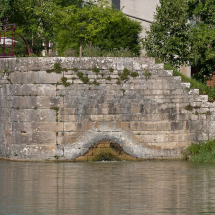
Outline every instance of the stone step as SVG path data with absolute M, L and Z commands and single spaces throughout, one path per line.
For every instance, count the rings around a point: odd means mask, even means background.
M 199 95 L 199 89 L 190 89 L 192 90 L 188 91 L 188 94 L 191 95 Z
M 173 71 L 171 70 L 165 70 L 162 68 L 157 68 L 159 69 L 154 68 L 150 69 L 149 67 L 148 72 L 149 72 L 153 75 L 157 75 L 156 76 L 158 75 L 160 77 L 173 76 Z M 145 72 L 145 70 L 141 71 L 140 71 L 143 75 Z
M 207 102 L 208 100 L 208 95 L 199 95 L 196 100 L 196 101 Z
M 163 69 L 164 65 L 162 62 L 161 64 L 157 64 L 151 65 L 148 66 L 148 69 Z
M 57 62 L 61 62 L 62 68 L 65 67 L 69 69 L 75 68 L 80 69 L 86 69 L 95 67 L 95 66 L 101 69 L 107 69 L 111 68 L 119 70 L 123 70 L 125 68 L 137 70 L 139 70 L 144 67 L 144 68 L 149 67 L 161 68 L 162 64 L 156 66 L 155 63 L 155 59 L 153 58 L 144 57 L 140 58 L 139 57 L 123 58 L 108 57 L 104 58 L 86 57 L 81 58 L 69 57 L 65 57 L 42 58 L 38 57 L 40 58 L 21 58 L 7 59 L 1 60 L 0 65 L 3 70 L 6 70 L 5 65 L 8 65 L 8 61 L 10 65 L 9 71 L 34 71 L 52 69 L 55 63 Z
M 186 88 L 190 88 L 191 84 L 186 82 L 182 82 L 182 84 L 181 82 L 182 86 Z

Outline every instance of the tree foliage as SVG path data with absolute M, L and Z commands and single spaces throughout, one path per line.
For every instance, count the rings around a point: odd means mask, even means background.
M 87 42 L 92 42 L 92 41 L 96 34 L 98 34 L 101 30 L 105 28 L 106 24 L 108 21 L 108 16 L 106 16 L 102 13 L 106 10 L 102 6 L 98 6 L 93 4 L 89 4 L 83 7 L 79 7 L 78 5 L 73 5 L 69 6 L 58 12 L 57 16 L 59 21 L 56 25 L 55 30 L 54 28 L 55 34 L 55 40 L 57 43 L 58 50 L 60 54 L 61 54 L 69 48 L 73 48 L 73 49 L 77 50 L 80 45 L 84 45 Z
M 44 1 L 40 0 L 0 0 L 0 7 L 5 8 L 0 15 L 0 19 L 2 24 L 16 24 L 16 33 L 22 34 L 27 40 L 33 52 L 38 55 L 43 49 L 41 41 L 46 41 L 51 39 L 53 34 L 52 33 L 53 22 L 52 19 L 52 12 L 55 10 L 56 6 L 51 0 Z M 15 53 L 19 56 L 23 56 L 27 55 L 27 53 L 24 42 L 17 37 L 15 41 L 18 41 L 17 46 L 15 49 Z M 40 42 L 40 44 L 36 43 Z
M 138 55 L 140 51 L 139 39 L 138 35 L 141 30 L 140 24 L 127 18 L 119 11 L 117 11 L 108 5 L 106 0 L 97 0 L 95 5 L 94 1 L 72 0 L 0 0 L 0 22 L 3 24 L 12 23 L 16 24 L 18 32 L 20 32 L 29 41 L 31 48 L 35 54 L 39 53 L 39 48 L 43 47 L 38 45 L 36 49 L 36 44 L 39 40 L 48 41 L 53 41 L 56 45 L 58 54 L 63 55 L 66 50 L 71 49 L 78 52 L 79 47 L 84 48 L 85 45 L 92 45 L 98 47 L 102 50 L 121 49 L 125 49 L 131 51 L 134 55 Z M 17 49 L 20 56 L 23 48 L 17 47 Z M 19 41 L 18 47 L 21 42 Z
M 0 0 L 0 20 L 1 24 L 15 24 L 17 28 L 17 32 L 21 33 L 28 41 L 32 51 L 37 55 L 45 48 L 42 45 L 41 40 L 44 42 L 48 41 L 53 40 L 53 29 L 56 24 L 57 20 L 55 16 L 56 12 L 66 6 L 73 4 L 81 6 L 83 0 Z M 19 40 L 15 49 L 19 55 L 26 55 L 23 53 L 26 53 L 25 48 L 20 45 L 22 42 L 22 46 L 25 46 L 23 42 L 18 39 L 15 40 Z M 40 41 L 39 46 L 37 43 Z M 24 51 L 22 54 L 22 50 Z
M 187 64 L 200 68 L 200 72 L 197 77 L 202 79 L 203 75 L 207 75 L 215 70 L 215 0 L 177 0 L 173 1 L 169 0 L 161 0 L 156 12 L 155 20 L 152 24 L 144 43 L 147 52 L 150 56 L 159 57 L 164 61 L 171 63 L 176 66 Z
M 151 25 L 150 31 L 144 42 L 145 47 L 149 55 L 161 58 L 163 61 L 172 63 L 173 65 L 178 66 L 183 63 L 188 61 L 189 51 L 189 43 L 188 38 L 189 26 L 187 23 L 187 7 L 186 0 L 177 0 L 173 1 L 169 0 L 160 0 L 160 6 L 157 6 L 157 13 L 155 16 L 155 21 Z
M 215 0 L 203 0 L 205 1 L 190 0 L 188 3 L 189 7 L 189 11 L 192 27 L 190 33 L 191 48 L 190 53 L 190 59 L 191 65 L 195 66 L 200 68 L 200 72 L 195 77 L 202 79 L 203 76 L 209 74 L 215 70 Z
M 141 48 L 139 41 L 139 35 L 142 29 L 140 24 L 137 22 L 132 20 L 127 17 L 121 12 L 112 9 L 111 11 L 111 15 L 108 22 L 106 23 L 106 27 L 99 32 L 94 39 L 93 42 L 94 45 L 99 47 L 103 50 L 108 51 L 115 49 L 119 50 L 122 49 L 127 49 L 133 53 L 134 55 L 139 56 Z
M 129 19 L 119 11 L 116 10 L 111 7 L 109 7 L 106 3 L 101 1 L 98 5 L 92 4 L 85 5 L 84 7 L 79 7 L 76 5 L 74 5 L 64 8 L 64 10 L 59 12 L 58 17 L 60 21 L 59 22 L 55 29 L 55 37 L 58 44 L 58 49 L 60 54 L 63 54 L 67 49 L 71 48 L 77 51 L 80 46 L 84 46 L 88 44 L 101 48 L 102 50 L 109 51 L 113 49 L 117 49 L 124 48 L 134 53 L 134 55 L 139 55 L 140 51 L 139 38 L 139 34 L 141 31 L 141 27 L 139 23 Z

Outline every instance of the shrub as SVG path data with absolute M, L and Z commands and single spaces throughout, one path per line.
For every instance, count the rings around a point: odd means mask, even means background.
M 84 47 L 83 52 L 83 56 L 86 57 L 101 57 L 102 55 L 102 49 L 98 47 L 95 47 L 91 45 L 88 44 Z
M 184 153 L 184 158 L 186 159 L 190 159 L 191 161 L 200 162 L 208 163 L 209 162 L 214 162 L 215 160 L 215 140 L 209 140 L 205 142 L 195 143 L 191 144 L 186 150 Z

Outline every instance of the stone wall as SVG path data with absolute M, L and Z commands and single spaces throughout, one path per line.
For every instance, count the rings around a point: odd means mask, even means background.
M 153 58 L 18 58 L 14 59 L 0 59 L 0 66 L 1 71 L 0 88 L 0 156 L 8 159 L 51 160 L 56 159 L 67 160 L 76 159 L 88 153 L 90 148 L 105 141 L 111 143 L 117 144 L 124 150 L 125 154 L 139 159 L 164 158 L 180 158 L 182 150 L 192 142 L 214 138 L 215 118 L 215 104 L 208 102 L 207 95 L 200 95 L 197 89 L 189 89 L 189 84 L 181 83 L 180 77 L 174 77 L 171 71 L 165 71 L 162 64 L 155 64 Z

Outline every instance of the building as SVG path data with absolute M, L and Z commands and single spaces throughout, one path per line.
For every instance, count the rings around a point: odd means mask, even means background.
M 159 5 L 159 0 L 112 0 L 112 2 L 116 9 L 122 10 L 123 13 L 141 22 L 142 28 L 143 26 L 143 31 L 141 35 L 141 37 L 145 37 L 146 33 L 150 28 L 150 23 L 153 21 L 155 12 L 156 12 L 156 6 Z

